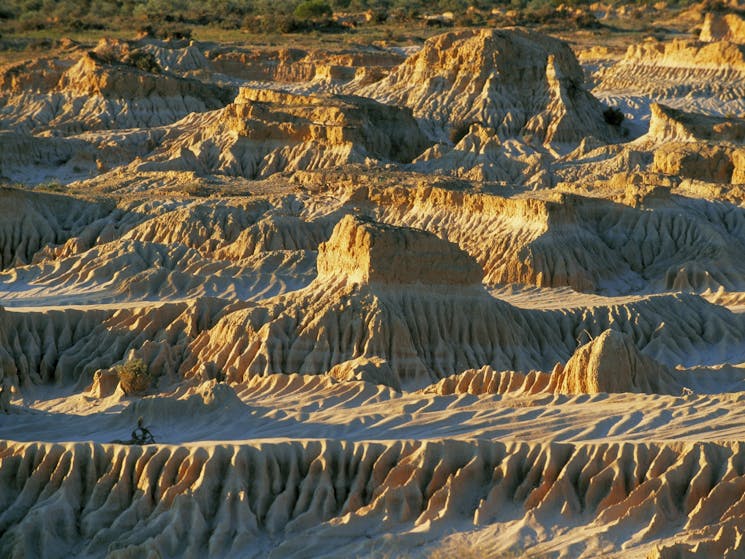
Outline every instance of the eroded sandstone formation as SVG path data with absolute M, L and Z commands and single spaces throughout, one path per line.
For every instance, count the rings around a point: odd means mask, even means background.
M 404 227 L 395 227 L 349 215 L 343 218 L 336 226 L 329 240 L 319 246 L 318 269 L 319 280 L 334 281 L 343 276 L 353 283 L 374 283 L 400 285 L 416 283 L 438 285 L 479 285 L 483 274 L 481 268 L 475 260 L 453 243 L 443 240 L 428 232 Z
M 389 162 L 409 162 L 429 145 L 408 110 L 384 105 L 361 97 L 320 94 L 294 94 L 270 90 L 242 88 L 235 101 L 220 111 L 193 115 L 167 129 L 159 147 L 146 162 L 133 164 L 137 171 L 169 170 L 219 173 L 255 178 L 262 178 L 283 171 L 307 170 L 331 168 L 350 163 Z
M 700 40 L 704 42 L 727 41 L 740 44 L 745 43 L 745 20 L 739 13 L 730 13 L 710 12 L 706 14 L 700 34 Z
M 152 554 L 185 556 L 196 554 L 289 557 L 328 552 L 327 540 L 333 537 L 336 547 L 353 546 L 358 533 L 373 534 L 426 526 L 432 536 L 447 531 L 453 522 L 464 523 L 475 531 L 508 525 L 518 515 L 536 528 L 560 513 L 564 528 L 588 531 L 602 526 L 606 538 L 629 539 L 635 545 L 649 545 L 667 531 L 670 520 L 680 525 L 678 537 L 699 535 L 710 540 L 697 546 L 667 545 L 655 557 L 689 557 L 696 549 L 734 558 L 743 551 L 738 529 L 742 520 L 742 443 L 653 443 L 567 444 L 445 440 L 378 443 L 319 441 L 230 444 L 207 446 L 126 446 L 83 443 L 0 443 L 3 487 L 0 517 L 0 551 L 7 556 L 32 554 L 50 556 L 83 551 L 90 556 Z M 270 542 L 279 536 L 283 541 L 275 548 Z
M 535 33 L 515 30 L 464 30 L 437 36 L 427 41 L 420 52 L 414 55 L 383 79 L 361 90 L 362 94 L 393 104 L 410 107 L 416 116 L 430 122 L 433 132 L 477 124 L 490 128 L 501 141 L 520 135 L 531 134 L 544 143 L 561 142 L 578 143 L 583 137 L 589 135 L 608 140 L 616 137 L 616 132 L 604 122 L 601 104 L 584 89 L 582 71 L 571 49 L 564 42 Z
M 641 354 L 630 337 L 618 331 L 609 329 L 578 349 L 564 367 L 554 372 L 549 390 L 571 394 L 587 394 L 619 392 L 634 392 L 660 394 L 679 394 L 681 388 L 669 370 L 652 359 Z
M 569 38 L 584 51 L 581 67 L 566 42 L 517 29 L 456 29 L 415 46 L 274 47 L 153 39 L 104 39 L 95 46 L 57 40 L 34 60 L 14 60 L 0 67 L 0 180 L 17 186 L 0 190 L 0 439 L 0 485 L 0 556 L 221 556 L 264 557 L 441 555 L 495 557 L 525 549 L 537 556 L 741 557 L 742 553 L 743 433 L 745 258 L 745 58 L 736 17 L 709 15 L 699 41 L 638 40 L 621 37 L 593 49 L 594 32 Z M 138 394 L 125 394 L 118 377 L 121 365 L 142 359 L 150 383 Z M 651 17 L 652 8 L 595 5 L 591 11 Z M 140 446 L 130 432 L 140 422 L 152 429 L 158 444 Z M 704 19 L 701 5 L 680 13 L 693 28 Z

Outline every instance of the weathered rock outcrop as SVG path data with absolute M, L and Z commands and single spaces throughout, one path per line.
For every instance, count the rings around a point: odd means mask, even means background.
M 48 58 L 39 58 L 32 60 L 25 60 L 0 67 L 0 93 L 5 94 L 17 94 L 23 92 L 49 92 L 56 86 L 63 73 L 73 65 L 72 61 L 64 59 Z
M 330 377 L 340 381 L 361 381 L 389 386 L 397 390 L 401 390 L 400 381 L 391 368 L 387 361 L 378 357 L 366 358 L 362 357 L 338 364 L 331 368 L 328 373 Z
M 735 206 L 681 198 L 672 203 L 663 199 L 655 203 L 655 212 L 649 212 L 605 200 L 569 195 L 537 198 L 497 196 L 425 187 L 420 188 L 358 189 L 351 200 L 375 204 L 379 209 L 378 218 L 388 223 L 425 229 L 440 235 L 445 232 L 448 240 L 455 242 L 475 258 L 485 271 L 484 283 L 520 283 L 543 286 L 570 286 L 580 291 L 617 290 L 626 291 L 650 281 L 664 290 L 673 287 L 666 279 L 685 264 L 695 260 L 711 277 L 711 282 L 690 287 L 697 291 L 717 284 L 739 290 L 745 258 L 739 240 L 745 229 L 745 212 Z
M 740 144 L 745 142 L 745 119 L 732 117 L 725 118 L 687 112 L 655 103 L 650 106 L 651 111 L 650 126 L 646 139 L 656 142 L 679 141 L 711 142 Z
M 725 72 L 739 71 L 745 69 L 745 52 L 739 45 L 723 42 L 717 42 L 706 44 L 695 41 L 679 40 L 668 42 L 659 42 L 652 40 L 647 40 L 643 42 L 630 45 L 621 64 L 626 65 L 636 64 L 672 68 L 710 69 Z
M 609 329 L 578 349 L 564 367 L 556 370 L 552 375 L 550 390 L 570 394 L 588 394 L 622 392 L 630 392 L 660 394 L 680 394 L 681 387 L 668 369 L 652 359 L 641 354 L 630 337 L 618 331 Z
M 286 83 L 305 83 L 313 81 L 336 82 L 348 82 L 352 80 L 362 83 L 378 80 L 388 71 L 402 62 L 406 58 L 392 49 L 385 49 L 374 47 L 336 51 L 329 51 L 322 49 L 306 50 L 298 48 L 269 48 L 265 47 L 245 50 L 232 48 L 213 49 L 208 54 L 213 68 L 224 74 L 252 81 Z
M 118 60 L 110 60 L 92 51 L 85 54 L 73 65 L 62 72 L 52 89 L 35 91 L 50 84 L 58 74 L 45 68 L 30 67 L 29 71 L 35 75 L 24 80 L 10 80 L 11 91 L 1 99 L 8 109 L 3 113 L 0 126 L 27 133 L 53 129 L 57 135 L 71 135 L 93 130 L 100 130 L 154 127 L 174 122 L 193 112 L 202 112 L 223 107 L 235 96 L 234 90 L 169 73 L 154 73 Z
M 209 242 L 200 247 L 206 254 L 182 244 L 166 245 L 123 238 L 79 251 L 67 244 L 62 249 L 69 248 L 71 253 L 52 262 L 42 261 L 22 269 L 15 269 L 0 275 L 0 283 L 6 290 L 20 274 L 34 283 L 17 288 L 6 296 L 17 305 L 26 303 L 39 304 L 45 300 L 38 294 L 52 288 L 54 294 L 49 299 L 50 305 L 67 295 L 67 300 L 85 304 L 131 301 L 168 300 L 208 296 L 233 297 L 245 299 L 282 293 L 290 286 L 295 288 L 307 285 L 315 276 L 315 256 L 304 251 L 268 251 L 234 262 L 222 262 L 211 257 Z
M 198 76 L 203 75 L 209 76 L 214 70 L 212 63 L 205 55 L 203 46 L 193 41 L 173 39 L 169 40 L 160 40 L 147 36 L 133 41 L 105 38 L 99 41 L 94 50 L 100 56 L 109 59 L 119 60 L 132 64 L 145 63 L 159 70 L 179 75 L 183 77 L 194 75 Z M 142 54 L 149 55 L 148 59 L 143 59 Z
M 135 163 L 136 169 L 141 171 L 188 170 L 243 176 L 249 178 L 262 178 L 281 171 L 332 168 L 349 163 L 409 162 L 426 148 L 428 143 L 408 110 L 384 105 L 372 100 L 359 97 L 321 94 L 303 95 L 267 90 L 242 88 L 236 100 L 223 110 L 187 118 L 168 129 L 160 147 L 145 163 Z
M 330 239 L 319 246 L 318 271 L 320 280 L 333 281 L 340 277 L 346 277 L 349 282 L 392 284 L 479 285 L 483 274 L 481 268 L 475 260 L 453 243 L 443 240 L 428 232 L 402 227 L 394 227 L 348 214 L 337 224 Z
M 717 183 L 728 183 L 733 182 L 733 176 L 735 167 L 733 161 L 735 150 L 726 146 L 687 142 L 668 142 L 655 149 L 653 163 L 651 167 L 652 172 L 678 178 L 688 178 Z
M 296 216 L 280 214 L 269 214 L 243 231 L 232 243 L 215 251 L 215 257 L 230 260 L 238 260 L 272 250 L 317 250 L 320 244 L 329 238 L 338 220 L 337 216 L 331 215 L 308 221 Z
M 79 234 L 91 223 L 107 215 L 113 208 L 60 195 L 33 193 L 7 188 L 0 188 L 0 270 L 12 266 L 28 263 L 36 253 L 49 244 L 60 244 Z
M 745 104 L 745 47 L 726 41 L 637 45 L 619 62 L 618 41 L 588 53 L 585 69 L 604 79 L 597 94 L 616 101 L 632 124 L 622 124 L 585 90 L 579 66 L 565 43 L 524 30 L 462 30 L 433 38 L 395 70 L 408 48 L 355 48 L 329 52 L 153 40 L 104 40 L 93 50 L 56 44 L 39 59 L 0 67 L 0 181 L 55 182 L 31 191 L 0 189 L 0 557 L 156 557 L 335 558 L 421 555 L 499 557 L 521 548 L 546 557 L 742 557 L 745 552 L 745 406 L 745 122 L 740 114 Z M 119 383 L 118 367 L 141 358 L 153 380 L 145 392 L 127 396 Z M 135 424 L 151 428 L 159 444 L 139 445 L 130 431 Z M 80 194 L 81 199 L 39 193 L 47 188 Z M 649 133 L 640 132 L 651 100 L 654 91 Z M 639 137 L 627 143 L 614 143 L 626 131 Z
M 604 95 L 643 96 L 668 105 L 672 104 L 690 111 L 720 114 L 742 114 L 745 110 L 745 104 L 742 100 L 745 92 L 745 46 L 727 42 L 702 43 L 697 41 L 676 40 L 669 42 L 646 41 L 630 45 L 623 60 L 597 73 L 599 83 L 595 91 Z
M 740 15 L 736 13 L 730 13 L 710 12 L 706 14 L 700 34 L 700 40 L 704 42 L 727 41 L 740 44 L 745 44 L 745 19 Z
M 745 120 L 733 117 L 725 118 L 687 112 L 653 103 L 651 107 L 650 131 L 637 142 L 649 145 L 655 155 L 650 171 L 678 178 L 688 178 L 719 183 L 734 182 L 735 161 L 745 149 L 741 146 L 745 140 Z
M 734 167 L 731 182 L 735 184 L 745 184 L 745 150 L 735 150 L 732 155 L 732 162 Z
M 273 207 L 266 199 L 251 200 L 247 200 L 210 203 L 195 203 L 156 215 L 128 231 L 122 238 L 149 243 L 164 245 L 182 244 L 208 255 L 220 248 L 235 242 L 244 230 L 253 225 Z
M 626 392 L 677 395 L 681 393 L 682 387 L 670 370 L 653 359 L 642 354 L 636 347 L 631 337 L 619 331 L 609 329 L 576 350 L 565 366 L 558 362 L 551 373 L 532 371 L 528 373 L 512 371 L 496 371 L 488 366 L 448 377 L 427 388 L 424 393 L 449 394 L 496 394 L 531 395 L 543 393 L 580 394 L 592 394 Z
M 436 144 L 421 154 L 415 161 L 415 169 L 420 172 L 439 174 L 444 173 L 475 181 L 500 181 L 509 184 L 522 184 L 535 188 L 551 186 L 551 174 L 549 173 L 551 158 L 535 144 L 531 140 L 527 143 L 521 140 L 509 140 L 501 142 L 495 130 L 477 123 L 464 126 L 464 136 L 451 147 L 441 143 Z
M 718 313 L 716 321 L 707 320 L 706 335 L 693 341 L 687 332 L 716 309 L 695 296 L 658 297 L 624 304 L 569 311 L 534 311 L 519 309 L 488 295 L 479 285 L 477 267 L 446 242 L 420 232 L 366 223 L 348 215 L 338 225 L 330 240 L 322 245 L 318 262 L 319 276 L 311 285 L 225 316 L 214 328 L 201 334 L 190 347 L 191 356 L 181 365 L 180 374 L 187 377 L 194 375 L 200 363 L 210 362 L 218 375 L 234 383 L 273 373 L 319 374 L 353 359 L 378 357 L 387 361 L 399 381 L 432 382 L 445 376 L 488 365 L 497 370 L 548 370 L 557 362 L 566 361 L 574 350 L 577 336 L 585 331 L 596 336 L 611 326 L 647 342 L 643 349 L 667 364 L 685 362 L 688 351 L 700 357 L 699 349 L 714 341 L 721 352 L 726 339 L 731 341 L 740 319 L 727 312 Z M 411 270 L 413 259 L 425 246 L 432 253 L 418 259 L 430 265 Z M 664 337 L 650 335 L 660 321 L 667 324 Z M 690 340 L 687 348 L 663 340 L 677 337 Z M 458 274 L 449 265 L 456 259 L 464 261 Z M 396 245 L 393 239 L 407 239 L 408 246 Z
M 564 142 L 577 143 L 587 135 L 611 141 L 617 134 L 603 119 L 601 104 L 584 89 L 582 70 L 568 45 L 561 41 L 536 33 L 514 30 L 466 30 L 439 35 L 427 41 L 421 51 L 413 55 L 384 79 L 360 90 L 361 94 L 389 103 L 412 108 L 415 116 L 428 122 L 434 134 L 473 123 L 491 128 L 500 140 L 530 134 L 542 143 Z
M 186 346 L 201 331 L 212 327 L 225 312 L 231 312 L 246 305 L 212 298 L 203 298 L 187 303 L 169 303 L 116 310 L 97 309 L 87 310 L 69 309 L 32 312 L 17 312 L 0 308 L 0 377 L 8 379 L 13 386 L 25 388 L 35 384 L 52 384 L 85 387 L 91 384 L 95 372 L 112 366 L 131 357 L 142 358 L 154 378 L 165 377 L 173 381 L 175 372 L 186 354 Z
M 432 393 L 440 395 L 463 394 L 472 394 L 476 395 L 513 393 L 518 394 L 536 394 L 546 389 L 550 382 L 552 376 L 548 373 L 536 371 L 525 373 L 514 371 L 497 371 L 488 366 L 484 366 L 480 369 L 472 369 L 459 374 L 447 377 L 424 389 L 424 393 Z

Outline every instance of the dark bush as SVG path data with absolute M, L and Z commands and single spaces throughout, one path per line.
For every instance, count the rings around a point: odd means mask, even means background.
M 482 14 L 478 12 L 474 11 L 470 11 L 462 14 L 457 15 L 455 23 L 459 26 L 467 27 L 482 26 L 486 25 L 486 21 Z
M 123 60 L 124 63 L 137 68 L 143 71 L 151 73 L 161 73 L 162 69 L 154 55 L 151 53 L 143 51 L 133 51 L 127 56 Z
M 291 33 L 301 31 L 304 27 L 304 25 L 293 17 L 288 15 L 280 16 L 281 17 L 276 18 L 276 25 L 275 30 L 284 33 Z
M 241 28 L 243 22 L 243 18 L 240 14 L 234 13 L 230 13 L 225 16 L 219 23 L 219 27 L 223 29 L 230 29 L 235 30 Z
M 429 18 L 425 20 L 426 27 L 442 28 L 449 27 L 453 27 L 454 21 L 442 18 Z
M 603 27 L 594 14 L 587 12 L 583 12 L 575 18 L 575 24 L 577 28 L 582 29 L 598 29 Z
M 157 32 L 153 25 L 149 24 L 142 26 L 137 29 L 137 39 L 156 37 Z
M 622 111 L 616 107 L 608 107 L 603 111 L 603 115 L 606 122 L 607 123 L 614 126 L 618 126 L 624 121 L 625 117 Z
M 162 29 L 160 31 L 158 35 L 161 38 L 165 40 L 191 40 L 193 31 L 190 28 L 176 25 L 172 26 L 166 26 Z
M 461 122 L 463 123 L 456 124 L 451 128 L 449 137 L 451 141 L 454 145 L 460 142 L 469 132 L 471 126 L 474 122 Z
M 388 12 L 384 9 L 375 9 L 373 13 L 372 21 L 377 24 L 381 24 L 386 22 L 388 20 L 389 16 Z
M 82 19 L 76 18 L 71 20 L 64 26 L 67 31 L 77 32 L 91 30 L 102 30 L 106 29 L 106 24 L 103 22 L 93 18 L 88 18 Z
M 407 23 L 411 22 L 418 21 L 421 15 L 418 10 L 414 9 L 410 9 L 405 7 L 399 7 L 389 10 L 388 17 L 387 21 L 396 22 L 402 22 Z
M 168 24 L 161 26 L 157 26 L 150 24 L 148 24 L 137 28 L 137 39 L 150 38 L 156 38 L 164 40 L 191 40 L 193 31 L 189 28 L 176 24 Z
M 295 18 L 303 19 L 309 19 L 330 18 L 333 13 L 331 6 L 324 0 L 305 0 L 299 4 L 294 11 Z
M 30 17 L 22 17 L 19 21 L 17 28 L 21 31 L 33 31 L 46 29 L 47 26 L 45 21 L 40 17 Z

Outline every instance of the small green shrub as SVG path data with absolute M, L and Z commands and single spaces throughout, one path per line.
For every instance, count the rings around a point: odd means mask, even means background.
M 130 361 L 118 367 L 117 371 L 120 383 L 123 390 L 127 395 L 135 394 L 143 392 L 151 386 L 152 382 L 152 378 L 147 369 L 146 365 L 142 359 L 131 359 Z
M 303 19 L 309 19 L 328 18 L 332 16 L 332 7 L 324 0 L 305 0 L 299 4 L 294 11 L 295 18 Z
M 280 15 L 274 20 L 275 24 L 275 30 L 285 34 L 304 30 L 306 26 L 301 22 L 297 20 L 291 15 Z
M 193 35 L 193 31 L 191 28 L 173 24 L 175 25 L 165 26 L 159 31 L 159 37 L 165 40 L 191 40 Z
M 266 17 L 260 17 L 248 18 L 243 25 L 249 29 L 254 29 L 259 32 L 270 33 L 292 33 L 301 32 L 307 30 L 309 26 L 307 22 L 296 19 L 293 15 L 283 14 L 272 14 Z
M 143 71 L 157 74 L 163 72 L 155 56 L 151 53 L 143 51 L 132 51 L 123 61 L 124 63 L 137 68 Z

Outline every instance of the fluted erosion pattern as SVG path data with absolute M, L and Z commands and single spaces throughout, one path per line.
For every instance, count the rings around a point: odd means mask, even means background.
M 408 163 L 429 145 L 408 109 L 385 105 L 370 99 L 348 95 L 298 94 L 243 87 L 234 101 L 223 109 L 202 114 L 195 113 L 168 128 L 159 147 L 146 162 L 133 162 L 134 168 L 140 171 L 166 170 L 207 172 L 256 178 L 262 178 L 281 171 L 308 170 L 337 167 L 345 164 L 378 161 Z
M 202 112 L 223 107 L 234 95 L 232 89 L 208 84 L 192 79 L 169 74 L 155 73 L 141 70 L 133 65 L 110 60 L 90 51 L 63 72 L 58 68 L 50 69 L 49 65 L 39 68 L 18 68 L 17 73 L 43 74 L 45 79 L 38 77 L 27 83 L 5 78 L 6 91 L 0 90 L 0 98 L 7 102 L 8 108 L 3 120 L 7 127 L 24 132 L 36 132 L 53 128 L 57 134 L 67 135 L 93 130 L 153 127 L 173 122 L 192 112 Z
M 392 226 L 349 215 L 337 224 L 329 240 L 319 246 L 318 267 L 319 279 L 332 280 L 340 276 L 346 276 L 349 281 L 360 283 L 380 283 L 409 284 L 413 283 L 455 285 L 480 285 L 483 274 L 481 267 L 473 258 L 455 244 L 439 238 L 433 234 L 422 230 Z
M 107 214 L 108 210 L 101 205 L 59 195 L 31 193 L 0 187 L 0 196 L 3 200 L 0 204 L 0 270 L 10 266 L 22 264 L 30 262 L 34 254 L 48 244 L 62 244 L 71 237 L 80 235 L 86 226 Z
M 693 295 L 667 295 L 642 298 L 635 301 L 579 309 L 545 310 L 521 309 L 489 295 L 480 284 L 481 270 L 473 258 L 453 244 L 426 232 L 347 216 L 337 224 L 330 239 L 321 245 L 318 261 L 318 276 L 309 286 L 255 302 L 240 302 L 204 297 L 191 302 L 174 302 L 114 310 L 109 309 L 14 312 L 0 310 L 0 373 L 18 387 L 49 382 L 87 386 L 98 369 L 106 369 L 133 354 L 145 360 L 153 373 L 171 380 L 194 377 L 225 378 L 233 382 L 273 373 L 323 374 L 337 365 L 360 358 L 385 360 L 392 373 L 379 376 L 393 387 L 406 380 L 431 381 L 487 365 L 499 370 L 547 370 L 569 358 L 584 333 L 596 336 L 611 327 L 627 334 L 644 353 L 667 365 L 736 362 L 742 359 L 742 317 Z M 630 377 L 613 390 L 662 390 L 662 384 L 638 384 L 631 367 Z M 619 352 L 602 350 L 600 363 Z M 148 229 L 137 227 L 130 232 L 149 236 Z M 593 383 L 593 391 L 606 389 L 604 382 Z M 586 390 L 568 380 L 572 392 Z M 163 283 L 164 276 L 158 275 L 152 281 Z M 193 241 L 201 247 L 200 234 Z M 169 266 L 163 257 L 158 265 Z
M 557 521 L 568 527 L 589 526 L 634 547 L 661 537 L 672 522 L 685 534 L 694 534 L 719 550 L 719 557 L 739 557 L 745 550 L 741 533 L 744 517 L 745 447 L 742 443 L 638 444 L 541 444 L 446 440 L 434 442 L 355 443 L 327 441 L 176 447 L 150 447 L 86 444 L 0 443 L 0 554 L 7 557 L 66 557 L 73 554 L 97 557 L 177 556 L 250 556 L 300 557 L 328 555 L 363 532 L 371 536 L 395 530 L 405 532 L 427 523 L 432 535 L 464 522 L 477 529 L 523 519 L 529 527 L 549 526 Z M 274 535 L 284 539 L 270 556 Z
M 26 313 L 9 312 L 0 307 L 0 376 L 17 386 L 27 387 L 33 384 L 77 384 L 83 387 L 91 382 L 95 371 L 108 368 L 133 352 L 146 361 L 152 374 L 156 376 L 173 374 L 188 352 L 187 346 L 199 332 L 211 327 L 222 314 L 242 307 L 244 303 L 206 298 L 187 303 L 177 303 L 113 310 L 98 309 L 90 310 L 65 309 Z
M 473 258 L 453 244 L 424 231 L 381 224 L 347 215 L 337 224 L 329 240 L 319 247 L 318 278 L 305 288 L 229 314 L 195 339 L 179 372 L 185 376 L 195 376 L 204 362 L 217 376 L 238 382 L 254 376 L 282 372 L 318 373 L 349 360 L 365 356 L 386 359 L 398 380 L 434 380 L 480 366 L 521 370 L 536 368 L 545 370 L 568 357 L 582 331 L 596 336 L 613 323 L 667 363 L 679 363 L 697 355 L 704 340 L 715 341 L 721 352 L 736 333 L 737 316 L 710 308 L 699 297 L 659 298 L 613 308 L 594 308 L 581 311 L 533 311 L 520 309 L 490 296 L 480 285 L 481 269 Z M 652 387 L 630 378 L 620 384 L 630 391 Z M 704 334 L 696 340 L 686 333 L 688 325 Z M 670 316 L 670 326 L 658 331 L 658 321 Z M 710 317 L 702 331 L 701 319 L 703 315 Z M 600 359 L 617 353 L 614 347 Z M 593 390 L 603 390 L 602 381 Z
M 735 13 L 725 14 L 727 13 L 710 12 L 706 14 L 700 34 L 700 40 L 705 42 L 726 41 L 741 44 L 745 43 L 745 19 L 739 14 Z
M 661 42 L 650 40 L 631 44 L 622 60 L 599 72 L 600 83 L 598 89 L 614 94 L 621 91 L 646 97 L 657 102 L 672 103 L 700 112 L 719 114 L 741 114 L 745 106 L 742 99 L 745 88 L 745 47 L 726 40 L 717 40 L 712 42 L 677 40 Z
M 94 49 L 69 39 L 51 40 L 49 49 L 0 53 L 0 558 L 361 558 L 738 559 L 745 557 L 745 70 L 743 18 L 676 6 L 674 28 L 702 26 L 700 40 L 645 39 L 625 31 L 599 46 L 596 33 L 563 34 L 571 43 L 518 28 L 454 29 L 411 47 L 351 44 L 306 49 L 178 40 L 102 39 Z M 564 7 L 543 16 L 596 24 L 593 11 Z M 609 11 L 649 17 L 652 10 L 622 3 Z M 144 443 L 136 424 L 150 429 L 156 441 Z
M 389 49 L 375 53 L 330 55 L 321 64 L 322 52 L 303 63 L 305 53 L 289 49 L 266 53 L 261 70 L 261 52 L 233 53 L 216 51 L 208 44 L 175 42 L 102 40 L 93 51 L 72 50 L 61 61 L 52 57 L 0 67 L 0 165 L 5 175 L 19 181 L 37 183 L 48 177 L 66 182 L 102 175 L 116 169 L 130 173 L 175 172 L 265 178 L 281 172 L 335 168 L 350 164 L 414 164 L 419 170 L 475 179 L 549 186 L 552 155 L 532 144 L 578 144 L 590 136 L 596 143 L 621 141 L 621 128 L 605 123 L 602 104 L 586 90 L 581 67 L 567 43 L 534 32 L 503 30 L 464 30 L 434 37 L 398 66 L 402 55 Z M 272 77 L 281 82 L 314 80 L 291 90 L 271 83 Z M 227 79 L 223 73 L 262 81 L 250 83 Z
M 651 115 L 649 132 L 645 138 L 659 142 L 675 140 L 680 141 L 714 141 L 733 143 L 745 143 L 745 119 L 732 117 L 728 118 L 709 116 L 701 114 L 689 113 L 659 104 L 653 103 L 651 107 Z
M 630 337 L 618 331 L 609 329 L 577 350 L 569 361 L 557 374 L 552 387 L 554 391 L 572 394 L 586 394 L 620 392 L 634 392 L 663 394 L 667 393 L 676 394 L 680 393 L 680 387 L 673 377 L 671 372 L 652 359 L 641 354 Z
M 586 135 L 605 140 L 615 138 L 616 133 L 603 119 L 601 104 L 584 89 L 582 70 L 568 45 L 562 41 L 533 32 L 489 29 L 456 31 L 437 36 L 426 41 L 421 51 L 411 57 L 384 79 L 362 89 L 362 93 L 386 103 L 410 107 L 416 116 L 430 121 L 434 127 L 476 123 L 492 128 L 501 139 L 530 133 L 544 142 L 580 142 Z

